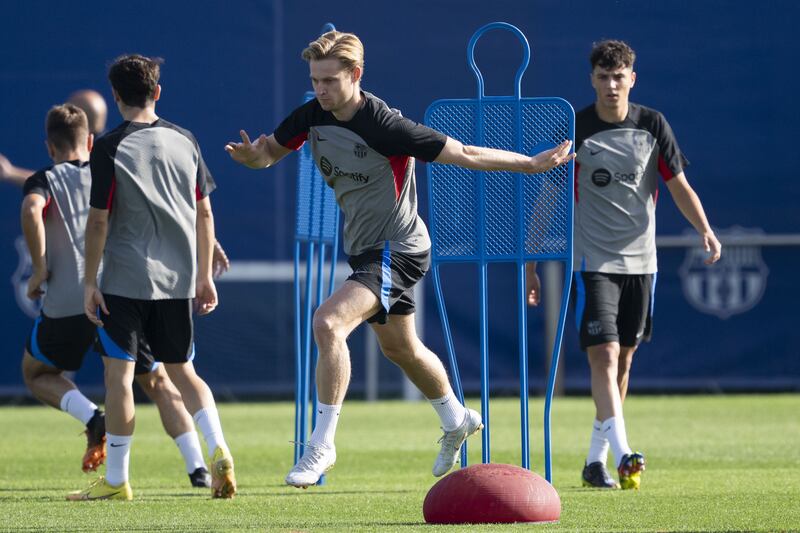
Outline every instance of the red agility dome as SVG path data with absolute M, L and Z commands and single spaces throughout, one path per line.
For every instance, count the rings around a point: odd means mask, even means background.
M 542 477 L 521 467 L 505 464 L 476 464 L 445 476 L 431 488 L 424 501 L 423 514 L 426 522 L 441 524 L 535 522 L 551 522 L 559 520 L 561 509 L 560 499 L 555 489 Z

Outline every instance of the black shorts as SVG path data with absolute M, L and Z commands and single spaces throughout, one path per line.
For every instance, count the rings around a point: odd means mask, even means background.
M 649 341 L 652 335 L 652 323 L 655 282 L 656 278 L 655 274 L 632 275 L 628 274 L 612 274 L 593 272 L 576 272 L 576 316 L 582 350 L 591 346 L 617 341 L 621 346 L 634 347 L 643 341 Z
M 385 324 L 388 314 L 403 315 L 413 314 L 415 310 L 413 288 L 423 277 L 430 266 L 430 250 L 420 253 L 407 253 L 390 251 L 387 246 L 382 250 L 373 250 L 354 256 L 349 257 L 348 262 L 354 272 L 346 279 L 361 283 L 371 290 L 379 299 L 381 303 L 381 308 L 376 314 L 369 318 L 366 322 Z
M 79 370 L 86 355 L 99 355 L 99 351 L 96 345 L 97 339 L 96 328 L 83 314 L 59 318 L 51 318 L 42 314 L 36 320 L 26 341 L 26 349 L 36 360 L 64 371 L 75 371 Z M 135 369 L 135 374 L 145 374 L 154 370 L 157 366 L 148 347 L 145 342 L 140 352 Z
M 105 327 L 98 329 L 98 333 L 100 353 L 104 356 L 132 361 L 137 361 L 139 356 L 146 351 L 148 344 L 154 360 L 166 363 L 184 363 L 193 359 L 194 355 L 193 330 L 191 299 L 141 300 L 107 294 L 103 294 L 110 315 L 100 314 Z

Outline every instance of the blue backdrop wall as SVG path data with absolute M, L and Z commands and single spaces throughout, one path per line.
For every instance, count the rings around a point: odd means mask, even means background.
M 212 1 L 66 3 L 36 0 L 2 6 L 5 29 L 0 35 L 0 151 L 17 164 L 35 169 L 47 165 L 43 127 L 45 111 L 79 88 L 94 87 L 111 100 L 105 73 L 108 62 L 121 53 L 136 52 L 165 58 L 159 114 L 194 131 L 220 187 L 213 196 L 219 237 L 234 260 L 288 261 L 292 255 L 295 157 L 268 171 L 250 171 L 232 163 L 222 149 L 243 127 L 252 134 L 269 133 L 311 85 L 300 52 L 326 21 L 358 34 L 367 46 L 364 87 L 419 121 L 426 107 L 437 98 L 473 96 L 476 83 L 466 64 L 466 45 L 473 32 L 488 21 L 505 20 L 526 33 L 534 53 L 523 83 L 524 96 L 561 96 L 579 109 L 593 102 L 587 57 L 593 41 L 608 37 L 625 39 L 636 49 L 638 78 L 632 99 L 664 111 L 691 163 L 687 175 L 704 202 L 710 220 L 723 233 L 789 234 L 799 231 L 795 174 L 800 157 L 788 144 L 799 114 L 789 92 L 797 81 L 793 32 L 800 5 L 792 0 L 774 0 L 769 9 L 745 0 L 671 0 L 662 2 L 573 0 L 407 2 L 244 0 L 232 7 Z M 633 388 L 799 388 L 797 301 L 800 291 L 790 271 L 799 258 L 800 247 L 746 245 L 712 270 L 699 266 L 692 252 L 679 247 L 661 250 L 654 342 L 642 348 L 634 367 Z M 198 320 L 198 366 L 221 395 L 290 394 L 293 381 L 291 284 L 284 282 L 224 282 L 220 282 L 221 308 L 210 317 Z M 31 320 L 18 305 L 14 280 L 18 277 L 19 191 L 0 183 L 0 270 L 7 282 L 0 284 L 0 335 L 4 338 L 0 390 L 14 394 L 23 390 L 17 364 Z M 515 321 L 498 318 L 512 314 L 508 274 L 499 266 L 491 274 L 492 300 L 492 378 L 497 387 L 510 387 L 515 379 Z M 446 279 L 446 294 L 462 303 L 452 320 L 466 384 L 477 378 L 477 315 L 468 288 L 477 285 L 471 272 L 455 270 Z M 476 51 L 490 94 L 508 94 L 522 52 L 511 35 L 489 34 Z M 569 389 L 587 389 L 589 375 L 570 323 L 565 336 L 565 382 Z M 658 235 L 679 235 L 688 226 L 663 190 L 658 216 Z M 435 351 L 445 353 L 432 292 L 426 299 L 426 340 Z M 545 350 L 535 341 L 531 342 L 532 382 L 540 387 Z M 363 383 L 362 338 L 353 337 L 354 389 Z M 91 360 L 77 380 L 89 387 L 101 383 L 99 362 Z M 397 390 L 397 372 L 388 365 L 380 369 L 385 390 Z M 425 171 L 419 166 L 421 212 L 427 217 Z M 530 315 L 531 335 L 542 337 L 541 313 Z M 112 108 L 109 127 L 120 120 Z

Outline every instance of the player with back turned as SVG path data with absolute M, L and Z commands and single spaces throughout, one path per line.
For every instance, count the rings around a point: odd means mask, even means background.
M 131 381 L 141 344 L 147 341 L 157 361 L 161 361 L 206 440 L 210 457 L 213 497 L 231 498 L 236 490 L 232 456 L 226 444 L 211 390 L 194 370 L 192 299 L 201 315 L 209 313 L 217 306 L 217 295 L 212 276 L 212 250 L 214 242 L 214 227 L 209 195 L 214 186 L 193 134 L 155 115 L 155 105 L 161 95 L 159 60 L 137 55 L 120 56 L 108 69 L 114 100 L 125 122 L 96 141 L 90 160 L 92 178 L 89 214 L 86 226 L 86 262 L 84 314 L 99 327 L 99 344 L 105 368 L 108 457 L 106 475 L 84 490 L 70 494 L 69 500 L 132 499 L 128 467 L 134 424 L 134 408 Z M 101 256 L 103 261 L 102 281 L 97 282 Z

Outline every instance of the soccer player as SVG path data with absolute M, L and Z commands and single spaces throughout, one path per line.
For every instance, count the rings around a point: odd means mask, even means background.
M 96 138 L 104 131 L 107 118 L 107 106 L 104 98 L 96 91 L 89 89 L 83 89 L 73 92 L 66 102 L 75 105 L 85 113 L 88 124 L 88 131 Z M 13 165 L 4 155 L 0 153 L 0 180 L 5 180 L 22 187 L 28 177 L 32 175 L 34 171 Z
M 86 115 L 73 104 L 52 107 L 46 118 L 47 147 L 54 164 L 35 173 L 26 180 L 21 211 L 21 223 L 34 268 L 26 290 L 31 299 L 43 298 L 42 312 L 27 339 L 22 362 L 23 378 L 31 393 L 43 403 L 67 412 L 86 426 L 87 448 L 82 467 L 85 472 L 95 470 L 105 459 L 105 425 L 102 411 L 82 394 L 65 373 L 79 369 L 86 354 L 92 352 L 97 328 L 83 314 L 84 234 L 88 208 L 90 186 L 89 153 L 93 139 L 88 130 Z M 192 420 L 184 408 L 180 395 L 170 381 L 161 365 L 155 364 L 146 349 L 136 369 L 136 380 L 148 396 L 158 407 L 165 430 L 176 442 L 184 458 L 191 483 L 195 486 L 210 487 L 210 479 Z
M 114 98 L 124 122 L 97 141 L 90 156 L 92 183 L 86 234 L 86 263 L 84 313 L 99 327 L 100 349 L 104 357 L 106 393 L 106 419 L 108 451 L 106 474 L 86 489 L 68 495 L 69 500 L 132 499 L 128 468 L 134 421 L 134 406 L 131 385 L 138 354 L 146 339 L 156 360 L 162 362 L 207 442 L 211 466 L 213 498 L 232 498 L 236 490 L 233 460 L 223 434 L 212 393 L 191 364 L 194 357 L 192 302 L 193 297 L 198 314 L 208 314 L 217 306 L 217 295 L 212 276 L 213 216 L 208 195 L 214 187 L 193 134 L 156 116 L 155 106 L 162 93 L 159 83 L 161 61 L 136 54 L 119 57 L 108 70 Z M 97 279 L 101 256 L 104 262 L 100 290 Z
M 286 477 L 286 484 L 304 488 L 315 483 L 336 462 L 334 435 L 350 376 L 350 362 L 346 338 L 364 320 L 374 329 L 384 355 L 398 365 L 434 406 L 444 431 L 440 450 L 433 467 L 434 476 L 442 476 L 456 464 L 463 440 L 483 427 L 480 414 L 461 405 L 454 394 L 441 361 L 420 341 L 415 330 L 413 288 L 429 269 L 431 244 L 426 227 L 417 212 L 414 158 L 482 170 L 502 170 L 530 173 L 544 172 L 571 159 L 569 142 L 532 157 L 499 150 L 468 146 L 406 118 L 372 94 L 360 90 L 364 67 L 364 50 L 361 41 L 354 34 L 332 31 L 321 36 L 304 50 L 301 57 L 309 62 L 310 75 L 316 98 L 294 110 L 270 136 L 262 135 L 252 144 L 246 132 L 241 131 L 242 142 L 231 142 L 225 147 L 234 160 L 254 169 L 272 166 L 308 140 L 316 163 L 335 195 L 344 215 L 344 248 L 353 272 L 343 286 L 318 307 L 313 320 L 313 331 L 319 351 L 316 378 L 318 396 L 317 423 L 302 456 Z
M 107 121 L 107 105 L 105 100 L 99 92 L 91 89 L 80 89 L 69 96 L 67 102 L 76 106 L 84 111 L 88 121 L 90 133 L 97 139 L 105 130 Z M 26 179 L 33 174 L 33 171 L 22 167 L 18 167 L 11 163 L 4 155 L 0 153 L 0 181 L 4 180 L 22 187 Z M 215 238 L 213 254 L 213 274 L 216 279 L 229 270 L 230 266 L 230 261 L 220 243 Z
M 687 181 L 684 170 L 688 164 L 666 119 L 657 111 L 629 101 L 629 94 L 635 83 L 634 51 L 623 41 L 607 40 L 595 44 L 590 55 L 592 85 L 596 93 L 596 101 L 576 115 L 576 133 L 574 263 L 581 348 L 587 351 L 591 374 L 591 390 L 596 409 L 589 450 L 582 475 L 584 486 L 608 488 L 639 489 L 646 458 L 629 447 L 623 415 L 623 405 L 627 392 L 632 359 L 639 343 L 651 339 L 657 265 L 655 239 L 655 208 L 660 176 L 683 215 L 700 235 L 703 247 L 709 254 L 706 263 L 711 265 L 721 257 L 721 245 L 710 226 L 699 198 Z M 538 304 L 539 292 L 535 264 L 528 264 L 529 304 Z M 619 486 L 606 470 L 606 461 L 610 446 L 619 476 Z

